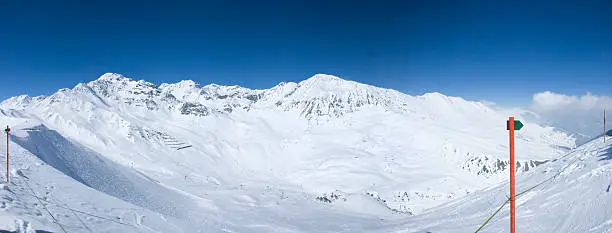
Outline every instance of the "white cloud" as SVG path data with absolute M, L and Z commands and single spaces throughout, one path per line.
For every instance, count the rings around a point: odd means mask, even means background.
M 534 109 L 545 110 L 553 110 L 565 107 L 573 103 L 578 102 L 578 98 L 574 96 L 569 96 L 561 94 L 558 94 L 547 91 L 548 92 L 537 93 L 533 95 L 533 102 L 532 106 Z
M 548 92 L 537 93 L 533 95 L 532 103 L 529 109 L 539 115 L 541 123 L 547 123 L 559 128 L 573 132 L 581 133 L 591 137 L 601 134 L 603 131 L 603 110 L 607 109 L 608 113 L 612 113 L 612 97 L 606 96 L 599 96 L 588 93 L 582 96 L 572 96 L 546 91 Z M 612 120 L 611 114 L 609 114 L 608 120 Z

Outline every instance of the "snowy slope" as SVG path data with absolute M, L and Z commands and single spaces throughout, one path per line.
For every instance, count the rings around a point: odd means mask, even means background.
M 52 166 L 44 162 L 12 140 L 9 145 L 11 158 L 11 175 L 9 184 L 5 183 L 6 177 L 3 172 L 2 178 L 3 182 L 0 186 L 0 229 L 28 233 L 36 231 L 59 232 L 181 232 L 186 228 L 177 228 L 186 223 L 169 216 L 161 216 L 153 211 L 130 204 L 86 186 Z M 8 123 L 14 126 L 11 137 L 17 140 L 31 133 L 39 133 L 25 122 L 18 119 L 3 118 L 3 123 Z M 96 176 L 95 167 L 86 167 L 89 176 Z M 46 155 L 53 153 L 45 148 L 41 148 L 37 152 Z M 48 142 L 33 143 L 44 147 L 51 144 Z M 6 144 L 1 144 L 0 149 L 6 152 Z M 123 185 L 116 182 L 106 184 L 109 185 Z M 6 161 L 6 156 L 2 155 L 2 160 Z M 98 182 L 111 182 L 105 179 Z M 52 158 L 41 156 L 47 159 Z
M 612 137 L 608 136 L 606 144 L 601 137 L 591 141 L 556 160 L 537 168 L 528 175 L 518 175 L 517 180 L 517 193 L 525 193 L 517 197 L 517 232 L 581 232 L 608 233 L 612 231 Z M 389 232 L 474 232 L 507 198 L 509 188 L 508 183 L 484 190 L 435 208 L 420 216 L 403 220 L 395 226 L 385 231 Z M 483 228 L 481 232 L 509 232 L 509 208 L 507 204 L 500 213 L 492 219 L 490 223 Z
M 507 133 L 505 129 L 506 115 L 483 104 L 436 93 L 415 96 L 345 80 L 329 75 L 317 75 L 298 83 L 282 83 L 270 89 L 254 90 L 236 86 L 200 85 L 190 80 L 157 86 L 142 80 L 136 81 L 118 74 L 108 73 L 91 82 L 79 84 L 70 89 L 63 89 L 47 97 L 15 97 L 0 103 L 0 122 L 9 121 L 13 127 L 32 130 L 14 137 L 13 142 L 80 185 L 92 188 L 123 203 L 128 203 L 161 215 L 187 222 L 196 229 L 277 232 L 346 231 L 381 225 L 380 219 L 402 218 L 422 213 L 428 209 L 504 181 L 507 170 Z M 531 172 L 534 167 L 559 156 L 575 146 L 573 138 L 549 128 L 526 122 L 526 127 L 517 133 L 519 174 Z M 338 226 L 335 222 L 344 222 L 348 227 Z

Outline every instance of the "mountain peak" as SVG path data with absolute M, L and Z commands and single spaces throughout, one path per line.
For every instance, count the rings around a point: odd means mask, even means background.
M 132 80 L 126 77 L 121 74 L 108 72 L 100 76 L 97 80 L 100 81 L 115 81 Z
M 427 92 L 429 93 L 425 93 L 418 97 L 425 99 L 440 100 L 448 100 L 449 98 L 450 97 L 439 92 Z
M 309 78 L 298 83 L 298 86 L 303 87 L 309 89 L 317 89 L 323 92 L 338 91 L 343 90 L 347 90 L 355 88 L 360 85 L 359 83 L 352 81 L 345 80 L 336 76 L 324 74 L 317 74 Z
M 178 86 L 195 87 L 199 87 L 200 85 L 196 82 L 192 80 L 183 80 L 177 83 Z
M 22 108 L 25 106 L 29 105 L 32 101 L 32 97 L 31 97 L 28 95 L 21 95 L 13 97 L 12 97 L 5 100 L 0 103 L 0 105 L 5 107 L 12 108 Z
M 333 75 L 323 74 L 315 74 L 315 75 L 299 83 L 303 85 L 310 83 L 312 84 L 319 83 L 337 83 L 348 82 L 348 81 Z
M 311 77 L 310 79 L 315 79 L 326 80 L 347 81 L 343 79 L 333 75 L 318 73 Z
M 154 84 L 143 80 L 136 80 L 127 77 L 121 74 L 115 73 L 105 73 L 96 80 L 90 82 L 85 85 L 94 88 L 102 87 L 107 88 L 113 86 L 115 86 L 120 89 L 137 87 L 138 88 L 154 88 L 158 87 Z

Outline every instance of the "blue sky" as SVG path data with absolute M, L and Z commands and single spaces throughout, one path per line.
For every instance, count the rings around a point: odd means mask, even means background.
M 58 89 L 93 80 L 105 72 L 115 72 L 158 84 L 186 79 L 192 79 L 201 83 L 235 84 L 253 88 L 269 88 L 282 81 L 300 81 L 316 73 L 326 73 L 361 82 L 394 89 L 410 94 L 419 94 L 436 91 L 473 100 L 486 100 L 509 105 L 528 104 L 535 92 L 550 91 L 578 96 L 588 91 L 601 95 L 610 94 L 609 81 L 612 77 L 612 5 L 609 1 L 322 1 L 315 0 L 241 1 L 182 1 L 173 2 L 117 1 L 61 1 L 0 1 L 0 99 L 24 93 L 33 95 L 50 94 Z

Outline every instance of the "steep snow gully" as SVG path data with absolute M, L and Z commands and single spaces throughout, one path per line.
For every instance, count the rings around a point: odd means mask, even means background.
M 346 80 L 330 75 L 317 75 L 298 83 L 282 83 L 270 89 L 256 90 L 235 86 L 201 85 L 189 80 L 158 86 L 142 80 L 137 81 L 118 74 L 108 73 L 93 81 L 62 89 L 50 96 L 29 97 L 25 95 L 11 98 L 0 103 L 0 123 L 12 125 L 11 148 L 14 179 L 0 190 L 0 229 L 29 233 L 35 229 L 56 232 L 142 232 L 467 232 L 475 230 L 507 194 L 507 134 L 504 123 L 508 114 L 520 117 L 521 113 L 492 108 L 487 105 L 437 93 L 415 96 Z M 598 207 L 610 208 L 610 191 L 599 190 L 610 183 L 610 146 L 594 140 L 577 148 L 574 138 L 553 128 L 526 122 L 525 128 L 517 133 L 518 190 L 545 179 L 566 164 L 568 158 L 581 158 L 579 165 L 569 168 L 548 184 L 528 192 L 519 201 L 519 222 L 530 223 L 518 228 L 523 232 L 609 232 L 611 212 Z M 505 232 L 507 213 L 502 210 L 484 232 Z M 551 217 L 555 213 L 564 213 L 563 202 L 580 209 L 558 219 Z M 589 211 L 599 215 L 589 219 Z M 590 205 L 586 200 L 599 200 Z

